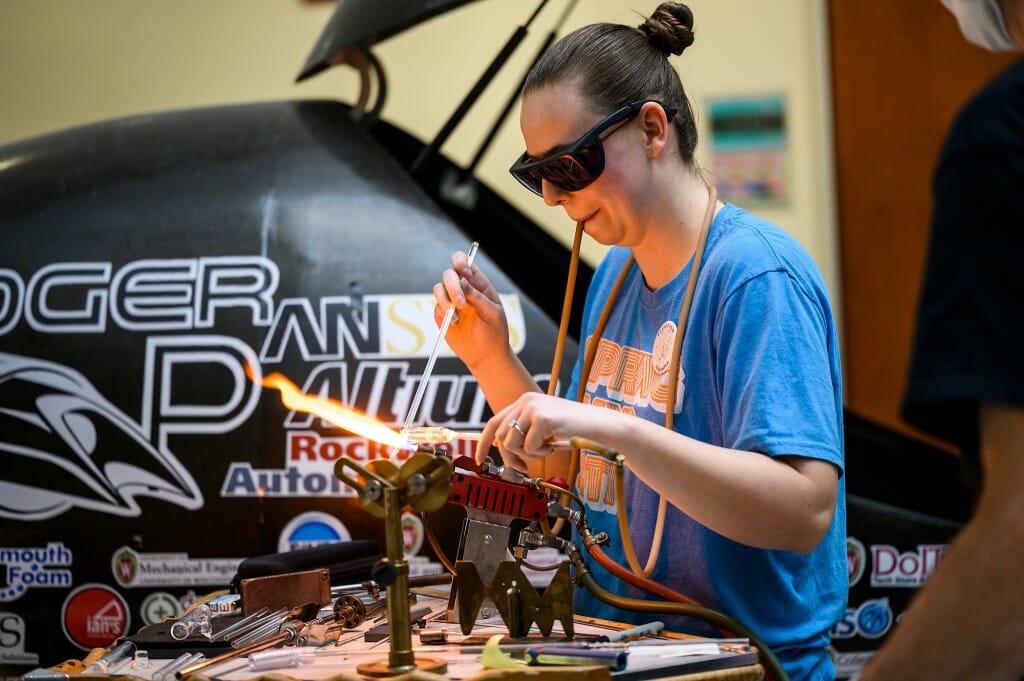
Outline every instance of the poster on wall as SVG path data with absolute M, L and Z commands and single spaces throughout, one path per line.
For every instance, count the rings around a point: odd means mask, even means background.
M 710 120 L 710 169 L 721 199 L 746 207 L 781 206 L 788 202 L 786 114 L 785 99 L 780 95 L 752 95 L 709 99 L 707 110 Z

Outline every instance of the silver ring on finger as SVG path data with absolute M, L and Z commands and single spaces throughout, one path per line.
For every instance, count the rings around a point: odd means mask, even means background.
M 509 426 L 513 429 L 517 431 L 525 440 L 526 434 L 525 432 L 518 422 L 514 419 L 509 421 Z

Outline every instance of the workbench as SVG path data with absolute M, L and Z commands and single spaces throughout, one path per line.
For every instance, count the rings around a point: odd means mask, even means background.
M 745 641 L 704 639 L 668 633 L 654 637 L 646 637 L 627 643 L 625 668 L 616 672 L 603 665 L 520 665 L 505 669 L 485 669 L 481 655 L 484 645 L 495 634 L 504 635 L 498 648 L 505 657 L 518 659 L 529 645 L 564 645 L 568 643 L 557 624 L 547 639 L 533 629 L 526 640 L 510 640 L 501 618 L 477 620 L 470 635 L 463 635 L 460 624 L 446 621 L 447 599 L 420 595 L 420 604 L 428 604 L 430 613 L 413 624 L 413 651 L 418 663 L 426 659 L 443 662 L 447 668 L 441 673 L 418 670 L 388 678 L 423 681 L 480 681 L 499 678 L 505 681 L 644 681 L 655 679 L 754 681 L 763 678 L 763 668 L 758 664 L 756 652 Z M 356 672 L 359 665 L 376 661 L 388 664 L 390 640 L 368 640 L 367 632 L 380 630 L 383 622 L 369 619 L 359 626 L 341 633 L 336 642 L 272 649 L 288 657 L 306 657 L 300 665 L 286 659 L 264 669 L 253 669 L 246 657 L 221 661 L 194 672 L 191 677 L 244 681 L 265 678 L 317 681 L 340 679 L 367 680 Z M 131 657 L 112 665 L 103 677 L 133 677 L 153 681 L 161 681 L 160 669 L 171 660 L 185 652 L 205 651 L 209 660 L 231 648 L 204 648 L 200 642 L 187 640 L 172 648 L 149 646 L 150 666 L 139 668 Z M 575 642 L 586 641 L 630 625 L 579 617 L 574 620 Z M 128 637 L 138 642 L 138 650 L 144 650 L 146 636 Z M 86 673 L 69 677 L 81 681 L 97 675 Z M 446 639 L 442 644 L 421 642 L 442 637 Z

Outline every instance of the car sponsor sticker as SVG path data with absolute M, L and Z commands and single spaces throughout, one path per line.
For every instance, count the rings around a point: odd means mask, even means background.
M 39 654 L 25 651 L 26 630 L 24 621 L 18 614 L 9 612 L 0 612 L 0 664 L 7 665 L 39 665 Z
M 0 567 L 6 568 L 6 583 L 0 589 L 0 602 L 10 602 L 16 600 L 32 588 L 69 588 L 72 583 L 72 573 L 70 569 L 73 558 L 72 552 L 61 542 L 49 542 L 46 547 L 0 547 Z
M 313 547 L 330 543 L 350 541 L 351 537 L 350 533 L 343 523 L 334 516 L 318 511 L 308 511 L 300 514 L 291 519 L 281 531 L 278 542 L 278 550 L 282 552 Z
M 121 595 L 106 585 L 97 583 L 88 583 L 77 588 L 68 595 L 63 604 L 61 614 L 62 627 L 67 638 L 75 645 L 85 650 L 108 646 L 129 631 L 130 617 L 126 601 Z
M 126 546 L 122 546 L 113 553 L 111 560 L 111 568 L 114 577 L 122 587 L 187 586 L 220 585 L 229 583 L 236 572 L 242 558 L 190 558 L 187 553 L 140 553 Z

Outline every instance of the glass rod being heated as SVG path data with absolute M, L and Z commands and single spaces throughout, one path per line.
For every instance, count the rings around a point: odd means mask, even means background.
M 455 311 L 454 303 L 447 308 L 424 370 L 422 377 L 414 397 L 407 412 L 402 428 L 403 433 L 408 430 L 419 408 L 427 386 L 428 380 L 432 372 L 442 342 L 452 321 Z M 473 242 L 467 256 L 467 267 L 471 266 L 477 253 L 479 246 L 478 242 Z
M 463 440 L 479 442 L 482 438 L 482 433 L 476 432 L 457 431 L 443 426 L 419 426 L 403 428 L 401 433 L 411 445 L 419 445 L 444 444 L 456 440 Z M 562 439 L 546 440 L 542 445 L 555 449 L 572 449 L 573 445 L 570 440 Z M 492 443 L 496 446 L 500 443 L 496 440 Z

